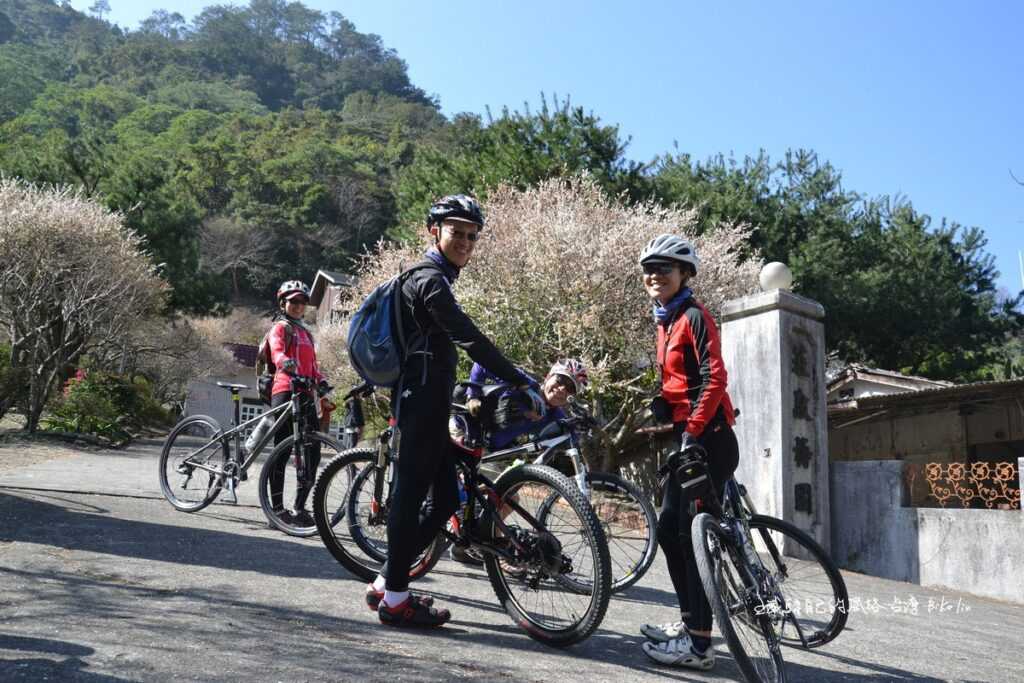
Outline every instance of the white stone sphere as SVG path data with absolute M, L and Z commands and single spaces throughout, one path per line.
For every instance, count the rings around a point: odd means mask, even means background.
M 760 272 L 759 277 L 759 282 L 763 291 L 768 291 L 778 289 L 783 289 L 787 290 L 791 287 L 793 279 L 791 271 L 784 263 L 778 262 L 770 262 L 765 265 Z

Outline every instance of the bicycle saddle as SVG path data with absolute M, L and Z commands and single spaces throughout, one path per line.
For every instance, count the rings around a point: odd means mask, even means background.
M 482 392 L 483 398 L 487 398 L 501 390 L 508 389 L 511 385 L 504 383 L 486 385 L 470 381 L 462 381 L 457 383 L 458 386 L 477 389 Z
M 233 392 L 241 390 L 248 389 L 248 385 L 222 382 L 218 381 L 217 386 L 227 389 Z

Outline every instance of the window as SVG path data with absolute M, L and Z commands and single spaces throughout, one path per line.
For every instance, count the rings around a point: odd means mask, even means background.
M 252 419 L 264 412 L 264 407 L 261 401 L 250 399 L 243 399 L 240 411 L 240 419 L 243 424 L 247 421 Z M 245 430 L 246 437 L 251 431 L 253 425 Z

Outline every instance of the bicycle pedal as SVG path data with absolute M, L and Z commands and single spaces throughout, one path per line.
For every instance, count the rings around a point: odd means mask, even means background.
M 243 482 L 248 480 L 247 472 L 243 471 L 241 471 L 238 476 L 239 481 Z

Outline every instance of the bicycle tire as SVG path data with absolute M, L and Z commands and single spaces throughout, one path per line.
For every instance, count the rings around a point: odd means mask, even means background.
M 350 530 L 353 542 L 366 555 L 377 562 L 384 563 L 387 557 L 386 532 L 386 526 L 380 530 L 383 534 L 382 538 L 371 539 L 369 535 L 364 531 L 365 527 L 361 525 L 351 525 Z M 365 490 L 372 491 L 373 483 L 370 478 L 377 475 L 378 471 L 375 465 L 370 467 L 361 467 L 352 479 L 351 487 L 347 498 L 345 515 L 350 519 L 359 514 L 357 510 L 361 497 Z M 372 461 L 376 461 L 376 452 L 367 449 Z
M 344 451 L 325 464 L 313 490 L 313 515 L 321 541 L 337 562 L 352 574 L 365 581 L 372 581 L 380 572 L 383 561 L 365 554 L 352 538 L 353 528 L 358 533 L 358 525 L 365 511 L 358 507 L 354 511 L 350 508 L 344 515 L 339 515 L 331 509 L 336 508 L 342 499 L 347 506 L 352 491 L 336 492 L 335 487 L 351 489 L 356 476 L 343 481 L 354 466 L 360 474 L 364 468 L 376 468 L 377 453 L 373 450 L 357 448 Z M 414 581 L 422 577 L 430 569 L 424 564 L 422 554 L 410 569 L 410 580 Z
M 789 610 L 796 610 L 792 619 L 801 620 L 802 605 L 812 604 L 813 608 L 808 609 L 813 616 L 818 614 L 819 605 L 831 606 L 832 610 L 826 622 L 820 626 L 812 619 L 806 624 L 810 627 L 804 635 L 807 641 L 806 647 L 795 630 L 790 637 L 784 623 L 780 636 L 782 643 L 790 646 L 813 648 L 819 647 L 835 639 L 846 625 L 848 614 L 848 594 L 845 582 L 838 568 L 825 551 L 812 537 L 793 525 L 783 520 L 763 515 L 753 515 L 749 520 L 751 534 L 755 541 L 755 547 L 767 569 L 772 572 L 781 588 Z M 767 546 L 766 538 L 770 531 L 781 534 L 800 546 L 811 559 L 798 559 L 786 554 L 783 566 L 779 566 L 779 559 Z M 806 589 L 807 595 L 799 595 L 795 585 L 814 568 L 814 563 L 821 570 L 829 585 L 825 587 L 820 577 Z M 773 538 L 772 542 L 780 556 L 787 545 L 780 546 Z M 805 631 L 803 621 L 800 629 Z
M 259 496 L 261 507 L 269 523 L 277 529 L 288 535 L 299 537 L 311 537 L 317 534 L 317 525 L 305 526 L 294 524 L 283 519 L 276 512 L 272 504 L 270 488 L 270 472 L 282 458 L 291 459 L 295 436 L 291 435 L 275 446 L 275 447 L 264 463 L 259 478 Z M 323 471 L 325 459 L 332 458 L 341 452 L 341 448 L 333 438 L 321 432 L 306 432 L 304 436 L 307 442 L 316 442 L 320 444 L 321 455 L 318 470 Z M 291 489 L 291 481 L 286 478 L 289 471 L 288 464 L 285 465 L 286 479 L 285 487 Z M 293 491 L 282 492 L 283 500 Z M 312 486 L 308 495 L 312 496 Z
M 192 460 L 196 453 L 203 452 L 203 464 L 211 467 L 210 460 L 216 460 L 216 466 L 222 469 L 229 457 L 228 443 L 222 436 L 222 429 L 214 418 L 203 415 L 194 415 L 181 420 L 170 432 L 164 442 L 159 460 L 159 479 L 163 495 L 173 507 L 184 512 L 197 512 L 211 504 L 218 497 L 223 485 L 223 475 L 210 473 L 204 484 L 199 482 L 194 490 L 202 493 L 197 495 L 198 500 L 190 500 L 183 497 L 181 491 L 189 490 L 195 468 L 188 468 L 187 461 Z M 190 439 L 195 440 L 194 436 L 186 432 L 201 426 L 211 433 L 209 437 L 199 436 L 200 447 L 199 451 L 184 443 Z M 169 469 L 173 470 L 173 479 L 178 481 L 178 485 L 172 484 L 172 474 Z M 181 471 L 182 466 L 188 471 Z
M 784 664 L 778 643 L 771 643 L 778 638 L 767 616 L 754 617 L 746 613 L 747 607 L 742 594 L 745 589 L 735 558 L 737 551 L 719 526 L 719 521 L 710 514 L 700 513 L 692 521 L 692 544 L 703 587 L 719 629 L 739 669 L 749 683 L 785 683 L 786 677 Z M 767 656 L 752 657 L 749 645 L 758 643 L 762 638 L 767 648 Z M 740 633 L 752 635 L 745 646 Z
M 616 474 L 591 472 L 586 476 L 590 492 L 589 502 L 601 523 L 608 544 L 612 570 L 611 591 L 615 593 L 625 590 L 640 580 L 649 569 L 657 555 L 657 516 L 651 501 L 634 485 Z M 542 504 L 537 516 L 542 522 L 556 500 L 552 496 Z M 595 493 L 612 500 L 596 500 Z M 630 531 L 634 528 L 640 529 L 636 534 Z M 620 502 L 613 502 L 616 497 Z
M 550 487 L 563 499 L 578 521 L 579 528 L 566 533 L 565 538 L 581 538 L 581 552 L 586 555 L 583 562 L 573 564 L 573 569 L 583 569 L 588 560 L 592 571 L 590 600 L 579 609 L 574 609 L 564 597 L 558 603 L 565 603 L 572 614 L 568 617 L 553 617 L 543 622 L 538 611 L 548 601 L 555 610 L 555 600 L 544 601 L 545 592 L 565 588 L 562 583 L 554 580 L 533 585 L 523 576 L 512 576 L 507 565 L 492 554 L 485 554 L 485 566 L 496 597 L 507 614 L 534 639 L 551 646 L 564 647 L 580 642 L 590 636 L 603 620 L 611 595 L 611 569 L 607 546 L 600 521 L 575 484 L 551 467 L 529 464 L 507 470 L 495 484 L 495 490 L 501 500 L 514 498 L 525 510 L 530 508 L 522 502 L 522 495 L 530 492 L 529 485 Z M 498 528 L 489 509 L 482 519 L 483 525 L 493 535 Z M 526 533 L 555 535 L 550 525 L 544 524 Z M 529 608 L 525 603 L 532 596 L 538 597 L 536 610 Z M 558 551 L 565 559 L 567 546 L 559 543 Z M 514 523 L 515 512 L 505 518 L 505 524 Z M 550 623 L 558 620 L 569 622 L 563 625 Z M 575 591 L 569 591 L 574 595 L 581 595 Z M 545 499 L 552 494 L 544 493 Z

